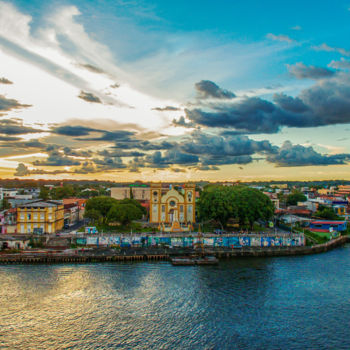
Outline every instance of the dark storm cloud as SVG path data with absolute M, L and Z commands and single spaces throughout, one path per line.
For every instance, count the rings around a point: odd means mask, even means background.
M 243 133 L 276 133 L 283 127 L 295 127 L 300 128 L 321 126 L 350 123 L 350 74 L 339 71 L 336 75 L 316 81 L 314 85 L 302 91 L 297 97 L 293 97 L 282 94 L 274 94 L 274 102 L 268 101 L 258 97 L 246 97 L 237 102 L 224 103 L 220 101 L 212 103 L 204 108 L 185 109 L 186 119 L 199 126 L 228 128 Z
M 50 152 L 49 151 L 49 156 L 45 160 L 32 162 L 34 165 L 39 166 L 67 166 L 80 165 L 80 162 L 71 158 L 67 157 L 61 153 L 55 150 Z
M 87 151 L 79 149 L 73 149 L 67 146 L 63 148 L 63 151 L 65 155 L 70 156 L 79 157 L 83 157 L 87 158 L 92 156 L 93 155 L 92 151 L 88 150 Z
M 0 84 L 13 84 L 13 82 L 4 77 L 0 78 Z
M 163 112 L 169 112 L 182 110 L 180 108 L 172 106 L 167 106 L 165 107 L 156 107 L 151 109 L 153 110 Z
M 152 154 L 145 157 L 145 162 L 148 163 L 148 166 L 158 168 L 165 168 L 171 165 L 176 165 L 174 164 L 183 165 L 192 165 L 197 164 L 199 160 L 199 156 L 189 154 L 176 149 L 171 149 L 173 150 L 166 151 L 164 155 L 159 151 L 157 151 Z
M 300 98 L 296 97 L 295 98 L 282 93 L 280 94 L 274 94 L 273 97 L 274 102 L 282 109 L 291 112 L 297 113 L 301 113 L 305 112 L 309 109 Z
M 87 162 L 83 162 L 79 168 L 74 169 L 74 173 L 81 174 L 86 174 L 93 173 L 97 172 L 97 170 L 93 162 L 89 161 L 85 161 Z
M 0 134 L 11 135 L 18 135 L 22 134 L 33 133 L 42 132 L 43 130 L 33 128 L 28 126 L 24 126 L 22 120 L 16 119 L 4 119 L 0 120 Z
M 239 102 L 238 103 L 217 105 L 215 107 L 216 110 L 206 111 L 199 109 L 185 110 L 186 116 L 190 121 L 199 125 L 210 127 L 234 128 L 238 130 L 246 132 L 265 133 L 275 133 L 280 129 L 279 121 L 286 119 L 286 113 L 278 108 L 271 102 L 255 97 L 250 98 L 246 98 Z
M 120 157 L 105 157 L 102 159 L 95 159 L 93 160 L 96 165 L 97 165 L 97 169 L 101 171 L 104 170 L 122 169 L 126 168 L 126 165 L 125 165 Z
M 175 126 L 179 126 L 188 128 L 192 128 L 196 126 L 196 124 L 191 122 L 186 122 L 185 118 L 183 117 L 185 116 L 181 116 L 178 120 L 174 119 L 173 118 L 172 124 Z
M 17 109 L 26 108 L 31 107 L 31 105 L 26 104 L 22 104 L 17 101 L 18 100 L 12 99 L 7 99 L 5 96 L 1 95 L 0 96 L 0 111 L 2 112 L 6 112 Z
M 284 167 L 297 166 L 301 166 L 334 165 L 345 164 L 345 161 L 350 160 L 350 155 L 343 154 L 339 155 L 323 155 L 317 152 L 311 147 L 305 147 L 301 145 L 292 145 L 291 141 L 286 141 L 280 149 L 274 154 L 269 155 L 267 158 L 268 161 L 274 163 L 279 166 Z
M 320 79 L 330 77 L 336 74 L 336 72 L 327 68 L 322 67 L 310 66 L 306 66 L 305 64 L 301 63 L 297 63 L 294 65 L 288 65 L 288 69 L 290 73 L 291 74 L 295 77 L 299 79 Z
M 240 164 L 247 164 L 252 162 L 253 158 L 249 155 L 243 155 L 239 156 L 228 156 L 224 157 L 212 156 L 203 156 L 201 160 L 202 160 L 202 165 L 219 165 Z M 207 169 L 210 170 L 214 170 L 212 169 Z
M 255 141 L 243 135 L 229 136 L 226 137 L 206 134 L 199 131 L 192 132 L 192 139 L 181 143 L 181 149 L 187 153 L 197 155 L 200 157 L 201 165 L 212 165 L 235 164 L 246 164 L 252 162 L 253 160 L 251 156 L 256 153 L 264 154 L 268 154 L 276 152 L 275 147 L 271 145 L 269 141 Z
M 235 94 L 227 90 L 220 88 L 218 85 L 211 81 L 207 80 L 203 80 L 195 84 L 195 88 L 197 92 L 199 100 L 200 99 L 214 98 L 217 99 L 231 99 L 235 97 Z
M 91 93 L 83 91 L 82 90 L 78 96 L 78 97 L 88 102 L 93 103 L 102 103 L 102 102 L 99 97 Z
M 66 125 L 64 126 L 55 127 L 55 128 L 51 130 L 51 132 L 56 134 L 68 136 L 86 136 L 93 132 L 101 131 L 99 130 L 83 126 L 72 126 Z
M 141 157 L 145 155 L 145 153 L 137 151 L 125 151 L 120 149 L 116 149 L 112 151 L 110 151 L 104 150 L 97 153 L 101 156 L 106 157 Z
M 41 175 L 45 174 L 54 175 L 66 173 L 72 173 L 69 171 L 63 170 L 45 171 L 47 170 L 36 169 L 30 170 L 27 166 L 22 163 L 19 163 L 14 174 L 14 176 L 22 177 L 23 176 L 39 174 Z
M 125 130 L 107 131 L 101 130 L 99 131 L 103 134 L 101 136 L 84 138 L 76 138 L 76 140 L 87 141 L 108 141 L 118 143 L 118 142 L 125 143 L 130 143 L 137 142 L 135 143 L 139 142 L 134 138 L 135 132 Z M 133 148 L 131 147 L 125 147 L 128 148 Z

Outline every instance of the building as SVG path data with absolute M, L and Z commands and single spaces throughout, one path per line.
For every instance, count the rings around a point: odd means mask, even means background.
M 111 190 L 111 197 L 116 199 L 118 200 L 122 200 L 126 198 L 132 198 L 139 201 L 149 201 L 151 196 L 151 188 L 146 185 L 142 186 L 134 186 L 116 187 L 112 187 Z
M 310 228 L 309 226 L 310 231 L 321 232 L 343 231 L 347 230 L 347 225 L 346 221 L 334 221 L 322 220 L 318 220 L 316 221 L 311 221 L 310 224 Z
M 64 213 L 65 221 L 65 225 L 66 225 L 70 226 L 75 224 L 84 219 L 85 207 L 87 199 L 83 198 L 64 198 L 63 200 L 65 215 Z
M 340 194 L 345 195 L 349 195 L 350 193 L 350 185 L 339 185 L 338 188 L 337 193 Z
M 62 201 L 49 200 L 45 201 L 38 200 L 33 202 L 21 205 L 17 207 L 17 232 L 23 234 L 52 234 L 62 230 L 64 223 L 64 206 Z
M 1 234 L 12 234 L 17 233 L 16 216 L 17 218 L 16 212 L 17 212 L 16 208 L 12 208 L 10 209 L 4 210 L 0 212 L 0 226 Z
M 178 222 L 181 224 L 195 223 L 195 184 L 185 184 L 183 188 L 183 194 L 181 194 L 170 186 L 169 189 L 163 189 L 161 183 L 151 184 L 150 192 L 150 223 L 160 223 L 171 224 L 174 222 Z

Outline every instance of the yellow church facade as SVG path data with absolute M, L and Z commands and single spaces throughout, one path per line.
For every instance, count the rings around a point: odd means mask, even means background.
M 164 190 L 161 183 L 151 184 L 150 203 L 150 223 L 157 223 L 172 224 L 175 222 L 182 224 L 189 224 L 195 222 L 195 185 L 191 184 L 186 184 L 184 187 L 184 193 L 182 194 L 172 188 L 168 190 Z

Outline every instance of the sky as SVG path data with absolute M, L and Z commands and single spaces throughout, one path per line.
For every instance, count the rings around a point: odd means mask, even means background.
M 58 1 L 26 0 L 0 1 L 0 178 L 91 179 L 122 181 L 208 181 L 303 180 L 350 179 L 350 43 L 350 1 L 295 1 L 291 2 L 240 0 L 231 1 L 189 0 L 166 1 L 112 0 Z

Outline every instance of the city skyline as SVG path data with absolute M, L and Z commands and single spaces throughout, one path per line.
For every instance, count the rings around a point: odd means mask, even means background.
M 322 3 L 294 1 L 291 7 L 275 1 L 234 3 L 202 1 L 168 3 L 139 1 L 26 1 L 0 1 L 0 177 L 64 179 L 94 179 L 124 181 L 142 180 L 146 181 L 235 180 L 307 180 L 350 179 L 350 149 L 348 136 L 350 128 L 350 49 L 346 40 L 349 34 L 350 4 L 344 1 Z

